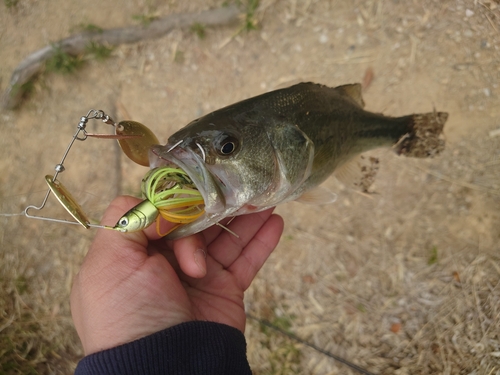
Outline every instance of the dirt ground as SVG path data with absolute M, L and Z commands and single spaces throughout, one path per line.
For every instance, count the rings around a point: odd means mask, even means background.
M 340 196 L 333 205 L 313 206 L 290 203 L 276 209 L 285 218 L 286 228 L 280 244 L 246 294 L 247 311 L 289 330 L 297 335 L 376 374 L 500 374 L 500 4 L 498 0 L 330 0 L 261 0 L 255 15 L 259 29 L 235 35 L 242 23 L 208 29 L 203 40 L 190 30 L 177 30 L 159 39 L 118 47 L 103 63 L 91 58 L 74 75 L 46 74 L 35 85 L 31 97 L 17 110 L 0 112 L 0 213 L 18 213 L 28 204 L 40 204 L 46 191 L 44 176 L 53 172 L 81 117 L 91 108 L 102 109 L 119 120 L 126 114 L 151 128 L 161 141 L 196 117 L 231 103 L 298 81 L 313 81 L 331 86 L 365 81 L 364 99 L 369 110 L 395 116 L 437 110 L 451 113 L 445 129 L 446 151 L 431 161 L 399 158 L 388 151 L 376 151 L 382 164 L 370 197 L 347 188 L 332 178 L 324 184 Z M 92 230 L 18 217 L 0 217 L 0 373 L 68 374 L 83 354 L 69 314 L 69 293 L 72 281 L 93 236 Z M 91 23 L 106 29 L 134 24 L 133 15 L 153 14 L 161 16 L 222 6 L 222 1 L 90 0 L 85 2 L 69 1 L 6 0 L 0 4 L 0 89 L 5 91 L 14 68 L 28 54 L 73 33 L 78 25 Z M 76 144 L 66 163 L 67 170 L 60 178 L 92 217 L 97 219 L 116 194 L 137 194 L 145 169 L 126 159 L 111 140 L 91 140 Z M 246 332 L 250 364 L 256 374 L 356 374 L 337 361 L 249 320 Z M 67 217 L 52 197 L 44 216 Z M 107 132 L 105 126 L 94 123 L 89 129 Z M 365 79 L 367 70 L 373 69 L 373 81 Z

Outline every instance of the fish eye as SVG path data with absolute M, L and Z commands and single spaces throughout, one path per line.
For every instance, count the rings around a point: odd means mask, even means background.
M 220 139 L 217 143 L 216 149 L 218 153 L 222 156 L 228 156 L 234 153 L 238 148 L 239 144 L 238 140 L 234 137 L 232 136 L 226 135 Z
M 235 143 L 233 142 L 227 142 L 222 146 L 221 151 L 222 154 L 227 155 L 231 154 L 235 149 Z
M 128 217 L 122 217 L 119 221 L 119 223 L 118 221 L 119 226 L 123 227 L 127 226 L 129 222 L 127 218 Z

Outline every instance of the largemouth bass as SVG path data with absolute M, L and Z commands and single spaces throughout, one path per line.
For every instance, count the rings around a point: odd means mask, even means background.
M 365 111 L 359 83 L 332 88 L 314 83 L 301 83 L 290 87 L 274 91 L 245 100 L 218 110 L 193 121 L 170 137 L 166 145 L 152 146 L 149 156 L 151 168 L 167 165 L 179 167 L 187 173 L 202 195 L 205 205 L 205 213 L 194 222 L 180 226 L 166 237 L 172 239 L 183 237 L 200 231 L 227 217 L 260 211 L 287 201 L 300 200 L 315 203 L 327 203 L 334 200 L 335 195 L 318 186 L 336 171 L 349 170 L 350 161 L 366 151 L 381 147 L 392 147 L 397 154 L 412 157 L 431 157 L 444 150 L 444 141 L 440 135 L 449 114 L 441 112 L 394 117 L 389 117 Z

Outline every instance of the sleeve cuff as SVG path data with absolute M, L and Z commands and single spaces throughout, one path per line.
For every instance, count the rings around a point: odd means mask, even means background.
M 178 325 L 123 345 L 86 356 L 78 364 L 74 375 L 83 375 L 98 374 L 102 375 L 127 374 L 201 374 L 205 375 L 242 374 L 252 374 L 246 356 L 246 343 L 244 335 L 236 328 L 223 324 L 211 322 L 193 321 Z

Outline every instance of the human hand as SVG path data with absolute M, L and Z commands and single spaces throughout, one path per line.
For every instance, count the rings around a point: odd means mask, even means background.
M 74 281 L 71 293 L 71 313 L 86 355 L 126 343 L 181 323 L 196 320 L 203 320 L 223 323 L 244 331 L 246 317 L 243 302 L 243 294 L 277 244 L 283 230 L 283 220 L 270 209 L 262 212 L 236 217 L 228 227 L 240 236 L 235 237 L 218 226 L 211 227 L 200 233 L 174 241 L 167 241 L 159 237 L 154 225 L 142 232 L 126 233 L 100 229 L 97 234 Z M 115 222 L 140 200 L 130 197 L 119 197 L 112 202 L 104 214 L 103 222 Z

